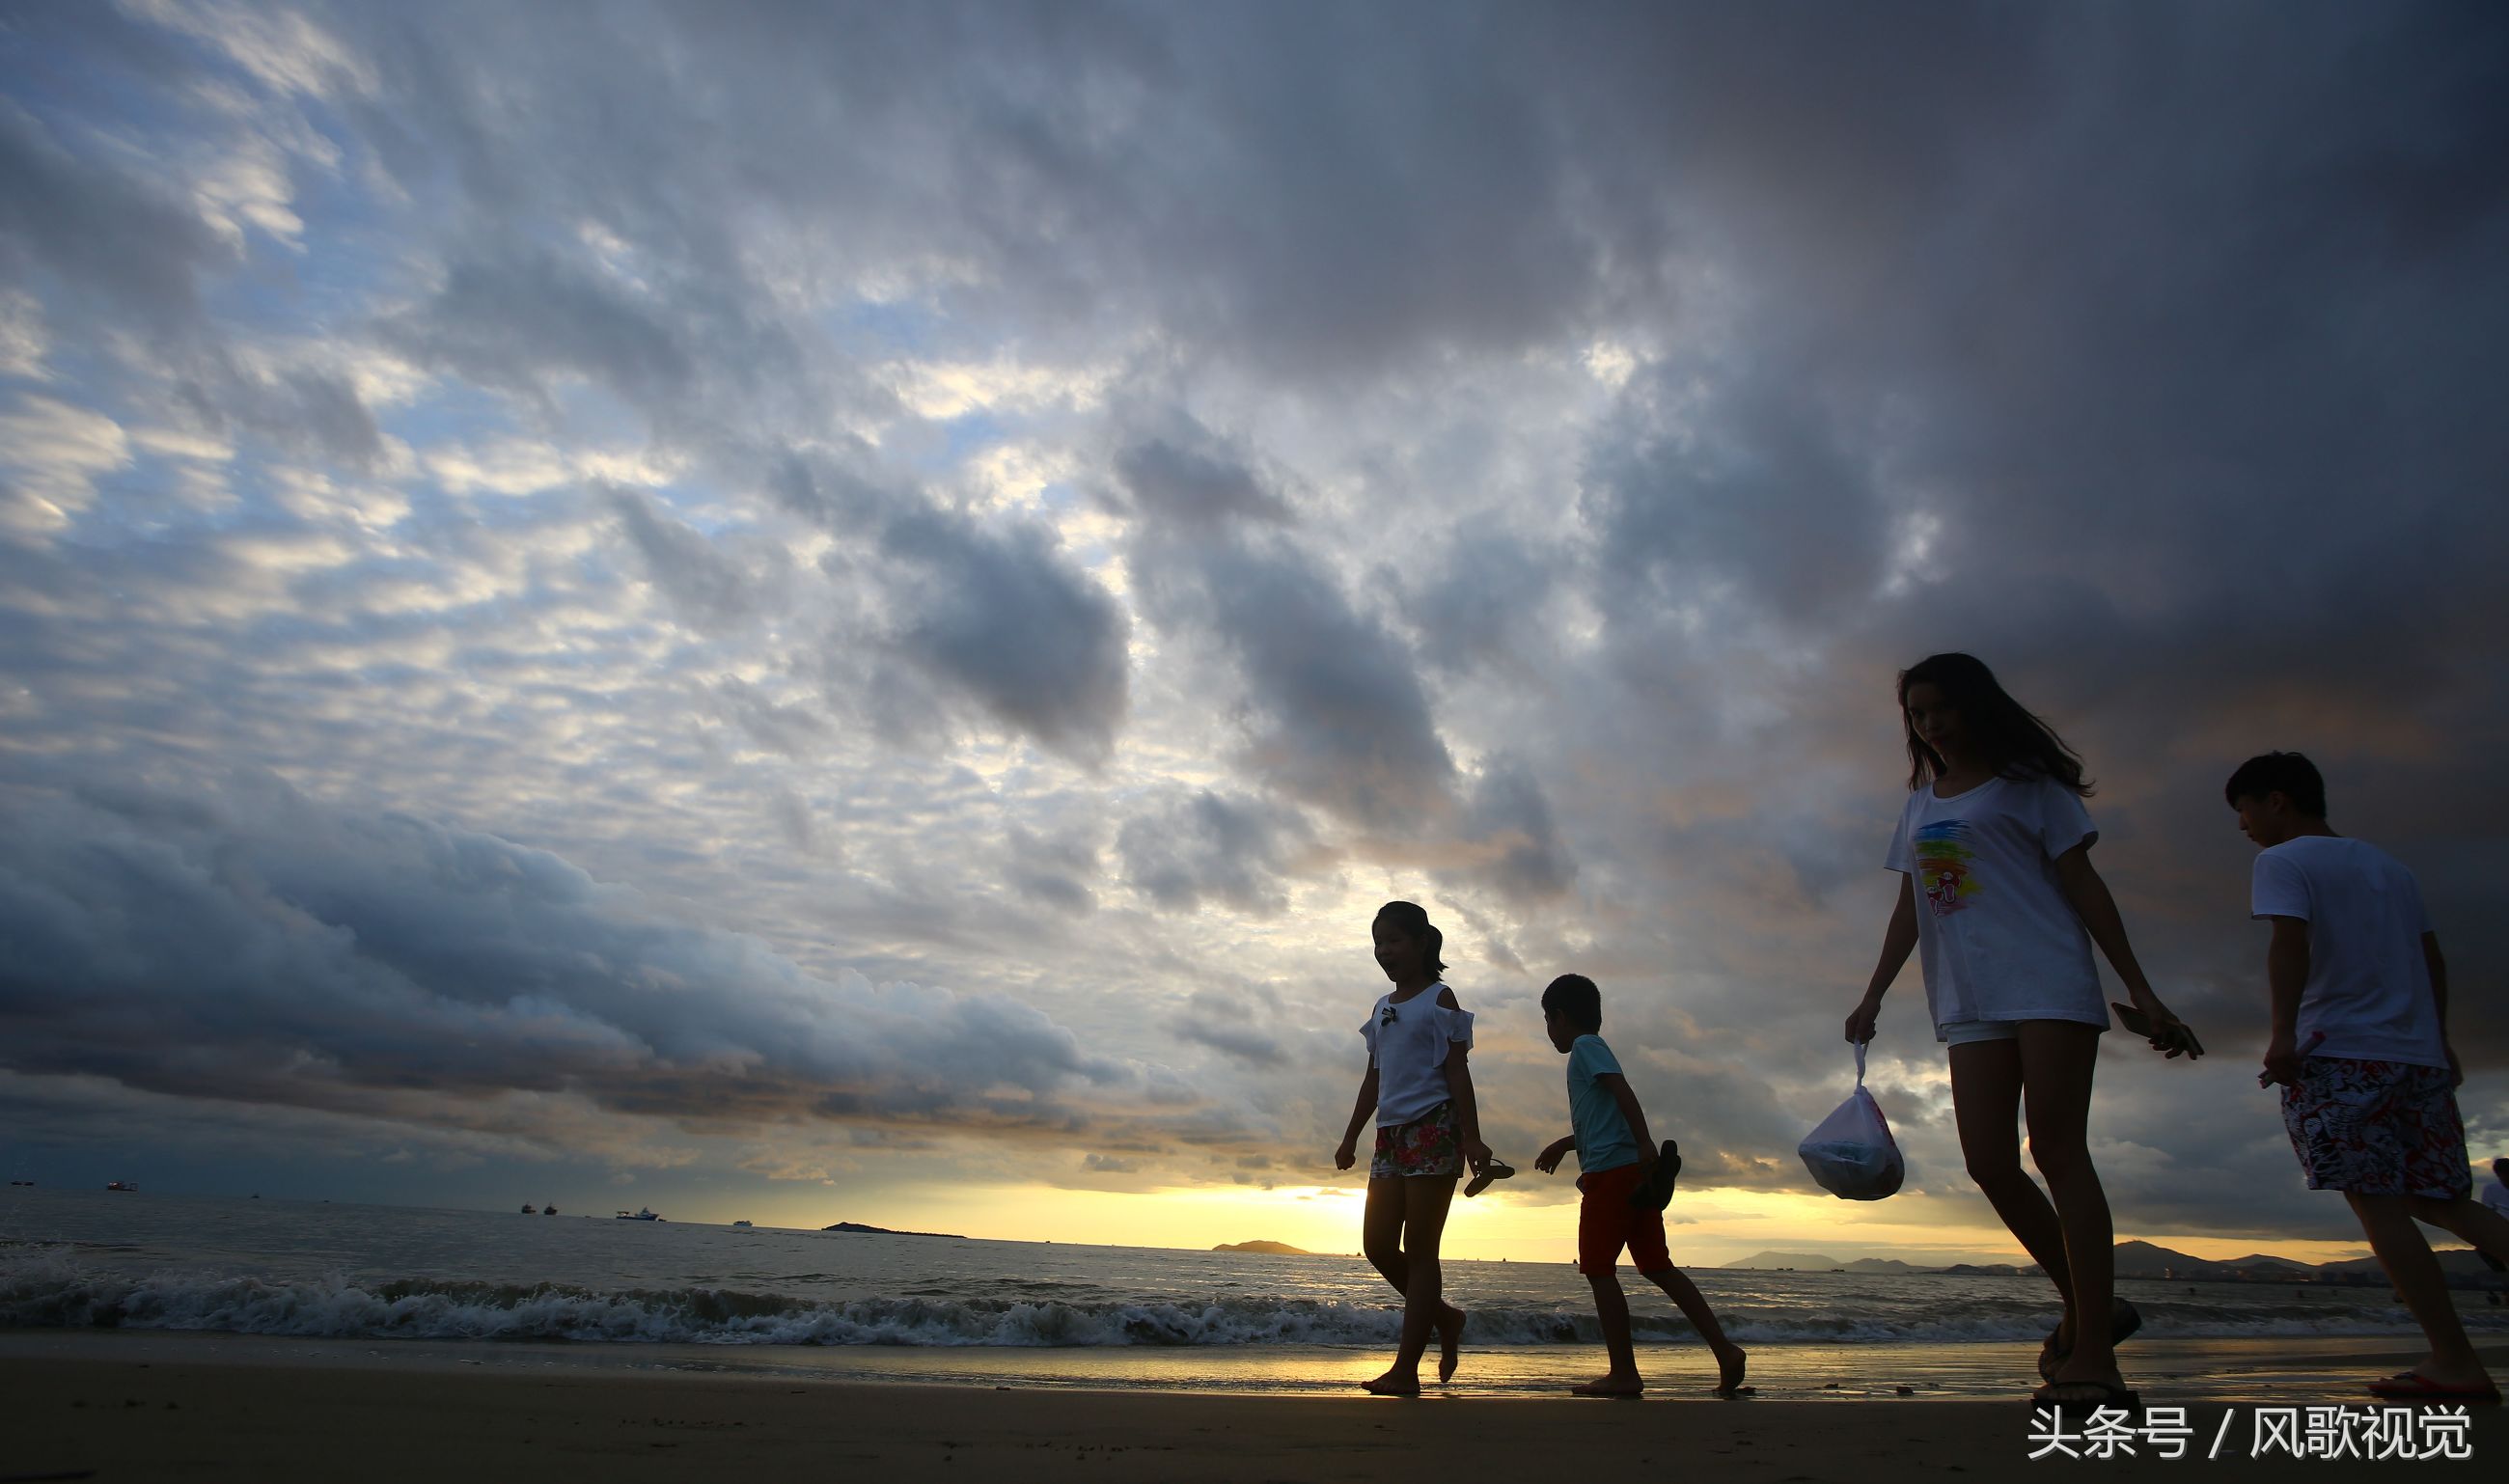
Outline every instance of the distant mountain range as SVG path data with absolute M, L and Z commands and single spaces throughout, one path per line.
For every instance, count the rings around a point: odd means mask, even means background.
M 1818 1254 L 1766 1251 L 1724 1265 L 1729 1268 L 1771 1270 L 1786 1269 L 1826 1272 L 1836 1270 L 1858 1274 L 1899 1274 L 1942 1271 L 1909 1264 L 1901 1260 L 1867 1258 L 1846 1261 Z
M 2306 1282 L 2378 1284 L 2385 1280 L 2376 1259 L 2368 1257 L 2314 1264 L 2262 1253 L 2222 1261 L 2202 1259 L 2147 1242 L 2129 1241 L 2116 1245 L 2116 1275 L 2121 1278 L 2213 1281 Z M 1982 1276 L 2036 1275 L 2037 1265 L 1988 1264 L 1913 1265 L 1900 1260 L 1868 1258 L 1846 1261 L 1816 1253 L 1765 1251 L 1726 1265 L 1728 1269 L 1840 1271 L 1854 1274 L 1904 1274 L 1927 1273 Z M 2451 1248 L 2437 1254 L 2452 1282 L 2461 1286 L 2489 1275 L 2479 1256 L 2472 1248 Z
M 1216 1245 L 1212 1250 L 1225 1252 L 1239 1252 L 1268 1255 L 1318 1255 L 1290 1244 L 1274 1241 L 1258 1240 L 1236 1243 L 1226 1243 Z

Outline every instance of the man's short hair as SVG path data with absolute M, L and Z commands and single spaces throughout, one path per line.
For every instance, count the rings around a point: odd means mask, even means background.
M 2242 798 L 2262 799 L 2275 791 L 2284 794 L 2301 814 L 2323 819 L 2327 812 L 2324 781 L 2316 766 L 2301 753 L 2276 751 L 2250 759 L 2233 773 L 2226 786 L 2226 798 L 2234 808 Z
M 1599 990 L 1592 980 L 1582 975 L 1566 974 L 1555 979 L 1544 989 L 1540 1004 L 1547 1013 L 1554 1012 L 1583 1033 L 1598 1032 L 1601 1019 Z

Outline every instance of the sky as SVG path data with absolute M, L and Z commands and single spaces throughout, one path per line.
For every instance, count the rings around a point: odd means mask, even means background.
M 2091 1123 L 2119 1232 L 2208 1255 L 2363 1251 L 2339 1197 L 2306 1191 L 2254 1064 L 2265 1039 L 2264 940 L 2222 780 L 2252 753 L 2299 748 L 2326 770 L 2335 821 L 2415 870 L 2446 950 L 2473 1150 L 2509 1153 L 2509 15 L 2488 4 L 1945 5 L 266 4 L 0 5 L 0 1164 L 43 1183 L 497 1208 L 516 1205 L 1192 1247 L 1259 1238 L 1355 1251 L 1362 1179 L 1330 1167 L 1363 1067 L 1375 907 L 1416 899 L 1443 929 L 1488 1139 L 1521 1173 L 1455 1212 L 1450 1255 L 1567 1258 L 1575 1192 L 1529 1166 L 1566 1117 L 1538 990 L 1582 971 L 1651 1121 L 1686 1152 L 1675 1254 L 2013 1255 L 1964 1171 L 1914 966 L 1886 1003 L 1869 1077 L 1912 1165 L 1906 1194 L 1844 1205 L 1814 1188 L 1793 1147 L 1853 1085 L 1842 1034 L 1898 886 L 1880 862 L 1908 786 L 1893 677 L 1928 652 L 1973 651 L 2088 760 L 2101 869 L 2155 986 L 2215 1052 L 2192 1066 L 2110 1038 Z

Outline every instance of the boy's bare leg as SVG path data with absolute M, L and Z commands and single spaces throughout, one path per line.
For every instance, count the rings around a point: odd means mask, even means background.
M 1732 1395 L 1742 1386 L 1748 1353 L 1729 1340 L 1704 1295 L 1677 1266 L 1658 1272 L 1641 1274 L 1670 1297 L 1697 1333 L 1709 1346 L 1720 1367 L 1717 1393 Z
M 2466 1196 L 2447 1201 L 2417 1196 L 2405 1198 L 2410 1212 L 2415 1219 L 2446 1230 L 2474 1246 L 2495 1273 L 2509 1263 L 2509 1217 L 2504 1217 Z
M 1364 1251 L 1371 1264 L 1398 1290 L 1408 1298 L 1410 1270 L 1404 1248 L 1406 1181 L 1401 1177 L 1372 1177 L 1368 1183 L 1364 1227 Z M 1441 1342 L 1440 1381 L 1450 1380 L 1458 1362 L 1460 1339 L 1466 1319 L 1464 1312 L 1448 1304 L 1437 1324 Z
M 2366 1195 L 2344 1192 L 2376 1254 L 2395 1289 L 2423 1331 L 2431 1347 L 2430 1355 L 2412 1369 L 2429 1381 L 2448 1386 L 2480 1386 L 2489 1383 L 2490 1376 L 2469 1342 L 2449 1296 L 2443 1272 L 2417 1225 L 2409 1197 Z
M 2053 1205 L 2021 1166 L 2019 1125 L 2022 1092 L 2022 1062 L 2017 1040 L 1997 1040 L 1951 1046 L 1949 1059 L 1957 1126 L 1967 1170 L 2000 1218 L 2057 1288 L 2063 1307 L 2058 1346 L 2069 1351 L 2074 1343 L 2075 1314 L 2071 1269 L 2066 1257 L 2064 1232 Z
M 2122 1385 L 2108 1320 L 2114 1300 L 2114 1230 L 2112 1214 L 2087 1148 L 2087 1121 L 2100 1031 L 2091 1025 L 2052 1020 L 2022 1021 L 2018 1039 L 2027 1097 L 2026 1113 L 2033 1158 L 2045 1179 L 2061 1228 L 2070 1273 L 2070 1307 L 2077 1319 L 2070 1354 L 2057 1369 L 2055 1382 Z
M 1593 1396 L 1636 1396 L 1642 1392 L 1643 1383 L 1635 1365 L 1629 1305 L 1615 1271 L 1587 1275 L 1595 1300 L 1598 1321 L 1609 1358 L 1609 1370 L 1602 1378 L 1572 1388 L 1576 1394 Z
M 1432 1334 L 1436 1332 L 1446 1309 L 1442 1296 L 1442 1266 L 1439 1247 L 1457 1176 L 1423 1176 L 1399 1179 L 1404 1213 L 1403 1238 L 1407 1280 L 1402 1341 L 1392 1369 L 1363 1386 L 1376 1394 L 1415 1395 L 1419 1392 L 1418 1364 Z

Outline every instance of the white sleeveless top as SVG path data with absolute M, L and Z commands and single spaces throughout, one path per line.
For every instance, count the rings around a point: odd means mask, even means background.
M 1438 1003 L 1443 983 L 1434 983 L 1420 993 L 1397 1004 L 1389 993 L 1380 996 L 1361 1032 L 1368 1047 L 1370 1063 L 1379 1071 L 1378 1126 L 1396 1126 L 1419 1120 L 1450 1095 L 1442 1070 L 1449 1046 L 1472 1047 L 1473 1014 Z

